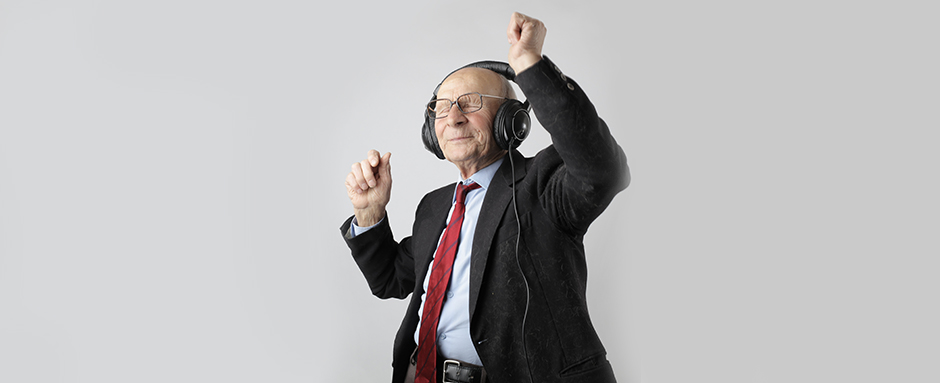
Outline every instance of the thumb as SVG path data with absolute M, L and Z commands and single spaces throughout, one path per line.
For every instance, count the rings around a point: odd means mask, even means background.
M 508 40 L 510 44 L 514 44 L 519 41 L 522 36 L 524 21 L 524 15 L 515 11 L 510 18 L 510 22 L 507 29 L 507 34 Z
M 385 176 L 390 176 L 390 162 L 391 152 L 387 152 L 381 159 L 379 169 L 382 175 Z

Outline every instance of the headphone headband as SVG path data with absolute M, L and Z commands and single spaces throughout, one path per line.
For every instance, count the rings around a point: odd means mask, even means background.
M 516 75 L 513 69 L 508 63 L 496 61 L 477 61 L 479 62 L 470 63 L 452 71 L 435 87 L 434 94 L 435 98 L 442 83 L 453 74 L 463 69 L 472 67 L 486 69 L 495 72 L 510 81 L 515 82 L 514 80 Z

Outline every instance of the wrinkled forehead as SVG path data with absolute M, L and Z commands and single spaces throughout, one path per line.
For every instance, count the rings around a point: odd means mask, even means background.
M 492 95 L 498 95 L 502 93 L 502 77 L 495 72 L 486 69 L 470 67 L 462 69 L 455 72 L 446 78 L 440 86 L 437 93 L 437 97 L 444 98 L 454 98 L 465 93 L 476 92 Z

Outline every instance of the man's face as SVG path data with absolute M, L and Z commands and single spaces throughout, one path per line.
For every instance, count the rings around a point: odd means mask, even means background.
M 493 161 L 502 155 L 502 151 L 497 145 L 493 136 L 492 125 L 495 114 L 503 100 L 494 98 L 483 97 L 484 107 L 476 112 L 463 114 L 455 104 L 447 117 L 435 120 L 435 130 L 438 141 L 446 159 L 460 167 L 482 167 Z M 443 82 L 438 91 L 437 97 L 455 100 L 461 95 L 473 92 L 489 95 L 502 95 L 502 82 L 498 74 L 481 68 L 465 68 L 451 75 Z

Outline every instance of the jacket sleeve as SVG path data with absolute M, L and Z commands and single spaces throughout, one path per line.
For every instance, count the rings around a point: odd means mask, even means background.
M 413 292 L 415 285 L 414 258 L 410 249 L 411 237 L 406 238 L 399 242 L 395 241 L 386 216 L 377 226 L 352 238 L 349 234 L 352 216 L 339 228 L 353 257 L 375 296 L 382 299 L 395 298 L 403 299 Z
M 551 136 L 554 148 L 563 164 L 547 169 L 536 169 L 542 173 L 539 192 L 543 207 L 550 210 L 558 225 L 576 234 L 584 233 L 590 224 L 609 204 L 615 194 L 627 187 L 630 177 L 625 154 L 611 134 L 607 125 L 598 115 L 593 105 L 575 81 L 563 74 L 560 70 L 546 55 L 542 60 L 518 74 L 515 80 L 531 104 L 538 120 Z

